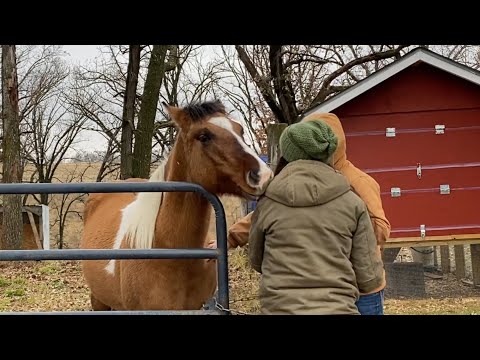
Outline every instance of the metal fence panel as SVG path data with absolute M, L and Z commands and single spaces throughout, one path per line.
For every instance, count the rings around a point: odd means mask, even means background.
M 177 259 L 181 258 L 196 259 L 217 259 L 218 289 L 215 301 L 219 308 L 194 311 L 120 311 L 104 312 L 37 312 L 25 314 L 86 314 L 93 315 L 108 314 L 113 315 L 138 314 L 142 315 L 177 314 L 229 314 L 228 269 L 228 254 L 225 211 L 222 204 L 218 197 L 197 184 L 185 182 L 172 182 L 107 182 L 99 183 L 95 182 L 73 183 L 22 183 L 0 184 L 0 194 L 17 194 L 94 193 L 143 192 L 196 192 L 205 197 L 212 205 L 215 210 L 217 242 L 217 249 L 120 249 L 108 250 L 86 249 L 30 250 L 0 250 L 0 261 L 41 260 L 73 260 L 128 259 Z M 14 313 L 1 313 L 5 314 L 16 314 Z

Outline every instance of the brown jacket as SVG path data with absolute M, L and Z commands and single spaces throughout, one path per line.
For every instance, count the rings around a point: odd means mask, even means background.
M 348 182 L 344 176 L 326 164 L 311 160 L 300 160 L 288 164 L 268 185 L 253 214 L 249 240 L 249 260 L 255 270 L 262 273 L 259 294 L 262 314 L 360 314 L 355 304 L 359 296 L 359 291 L 367 293 L 379 287 L 383 281 L 383 265 L 381 260 L 376 254 L 377 245 L 371 222 L 364 202 L 352 191 Z

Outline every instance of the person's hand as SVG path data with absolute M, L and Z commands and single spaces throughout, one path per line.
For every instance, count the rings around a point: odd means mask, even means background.
M 211 239 L 207 244 L 207 248 L 213 249 L 217 247 L 216 245 L 217 243 L 216 239 Z
M 207 248 L 213 249 L 217 248 L 217 240 L 215 239 L 211 239 L 207 244 Z M 227 249 L 229 250 L 233 248 L 230 243 L 230 242 L 227 241 Z
M 215 239 L 211 239 L 207 244 L 206 248 L 215 249 L 217 248 L 217 240 Z M 232 248 L 231 244 L 227 241 L 227 250 L 233 249 Z M 211 259 L 207 259 L 207 262 L 209 262 L 217 259 L 212 258 Z

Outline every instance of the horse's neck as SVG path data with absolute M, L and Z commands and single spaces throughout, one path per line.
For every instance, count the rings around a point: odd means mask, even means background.
M 208 231 L 211 213 L 211 207 L 209 202 L 202 195 L 191 192 L 166 192 L 157 218 L 155 242 L 154 247 L 161 248 L 189 248 L 193 247 L 197 248 L 204 247 L 205 241 Z M 170 160 L 168 165 L 166 181 L 189 181 L 187 174 L 185 156 L 180 146 L 175 146 L 170 156 Z

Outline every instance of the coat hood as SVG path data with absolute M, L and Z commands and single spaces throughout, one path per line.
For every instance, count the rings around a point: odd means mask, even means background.
M 291 207 L 300 207 L 320 205 L 328 202 L 351 190 L 350 185 L 345 177 L 339 172 L 330 166 L 319 161 L 311 160 L 297 160 L 286 165 L 284 169 L 270 182 L 265 190 L 264 195 L 278 202 Z

